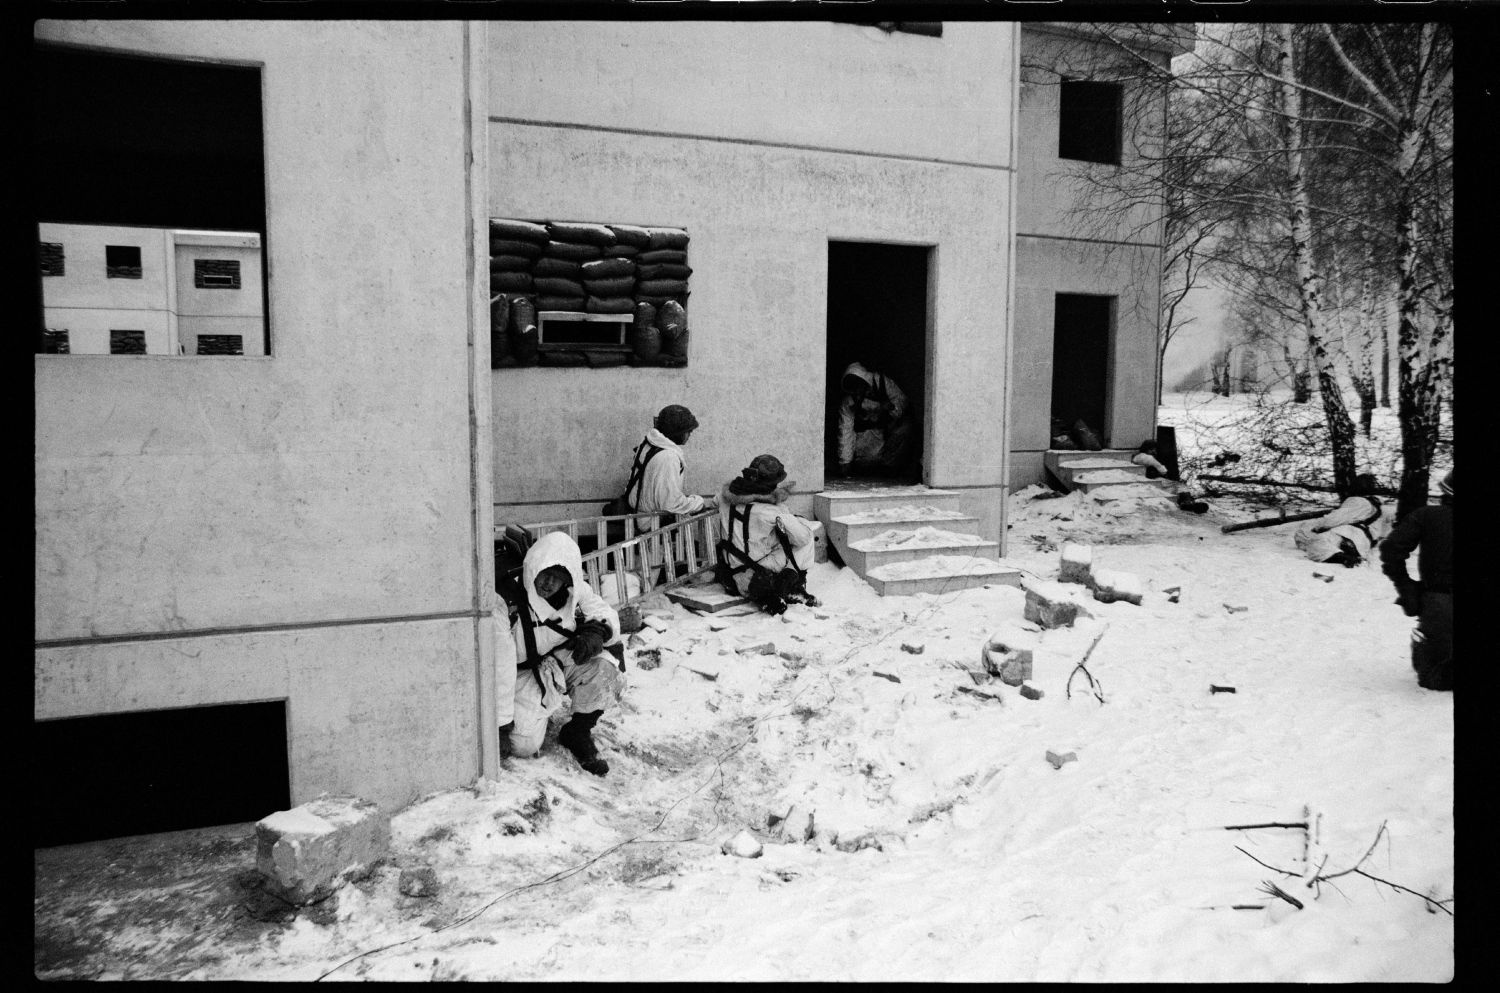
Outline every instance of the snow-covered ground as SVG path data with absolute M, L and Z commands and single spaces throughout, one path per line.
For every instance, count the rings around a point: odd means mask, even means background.
M 1453 695 L 1418 689 L 1407 658 L 1410 627 L 1377 567 L 1320 567 L 1296 552 L 1289 525 L 1222 535 L 1220 525 L 1255 512 L 1217 500 L 1207 516 L 1188 515 L 1142 486 L 1055 497 L 1033 487 L 1011 497 L 1006 563 L 1053 582 L 1064 541 L 1091 544 L 1093 568 L 1136 574 L 1144 603 L 1096 603 L 1075 585 L 1090 613 L 1069 629 L 1025 630 L 1022 590 L 1007 586 L 882 599 L 850 571 L 819 563 L 809 583 L 823 604 L 782 615 L 696 615 L 674 604 L 648 609 L 668 621 L 652 652 L 635 652 L 624 707 L 606 716 L 597 735 L 612 771 L 595 779 L 553 744 L 535 761 L 506 759 L 497 780 L 431 796 L 394 815 L 390 863 L 339 892 L 336 908 L 224 937 L 185 978 L 426 980 L 1445 981 L 1454 977 Z M 976 684 L 984 642 L 1002 628 L 1033 640 L 1035 701 L 998 680 Z M 1444 903 L 1440 907 L 1352 872 L 1310 891 L 1293 875 L 1304 871 L 1304 831 L 1288 828 L 1225 830 L 1228 825 L 1302 821 L 1307 807 L 1320 815 L 1325 874 L 1354 867 Z M 436 898 L 403 897 L 396 884 L 401 868 L 433 867 L 442 890 Z M 158 933 L 124 937 L 133 978 L 147 978 Z M 808 842 L 782 840 L 768 821 L 786 815 L 815 829 Z M 723 854 L 721 844 L 744 831 L 764 845 L 756 859 Z M 1270 879 L 1303 901 L 1301 911 L 1261 891 Z M 1075 666 L 1097 637 L 1087 668 L 1103 694 L 1101 704 Z M 1054 769 L 1048 751 L 1077 757 Z

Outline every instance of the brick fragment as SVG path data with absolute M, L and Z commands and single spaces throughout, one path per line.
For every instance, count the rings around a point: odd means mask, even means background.
M 1092 547 L 1065 541 L 1061 549 L 1058 582 L 1063 583 L 1081 584 L 1087 586 L 1092 586 Z

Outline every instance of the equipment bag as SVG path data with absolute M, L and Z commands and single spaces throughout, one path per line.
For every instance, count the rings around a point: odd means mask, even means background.
M 789 603 L 800 602 L 816 605 L 816 600 L 806 591 L 806 572 L 795 567 L 792 548 L 784 530 L 778 524 L 773 528 L 789 566 L 774 571 L 751 558 L 748 552 L 749 539 L 748 531 L 750 504 L 731 506 L 729 513 L 729 534 L 716 544 L 715 578 L 731 596 L 741 596 L 734 577 L 748 569 L 751 576 L 744 595 L 759 607 L 773 615 L 784 613 Z M 741 543 L 735 544 L 734 537 L 736 523 L 740 529 Z

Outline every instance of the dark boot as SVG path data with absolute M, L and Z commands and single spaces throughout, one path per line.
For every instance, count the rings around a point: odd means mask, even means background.
M 499 754 L 502 759 L 510 756 L 511 752 L 509 740 L 509 734 L 514 728 L 514 722 L 512 721 L 498 727 Z
M 592 738 L 592 729 L 602 714 L 602 710 L 589 713 L 575 714 L 559 731 L 558 742 L 570 751 L 586 771 L 598 776 L 605 776 L 608 771 L 608 765 L 599 755 Z

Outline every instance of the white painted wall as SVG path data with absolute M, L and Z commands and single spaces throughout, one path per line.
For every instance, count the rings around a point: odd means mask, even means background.
M 389 805 L 469 779 L 479 768 L 480 734 L 477 606 L 489 604 L 482 564 L 488 560 L 488 476 L 471 479 L 477 422 L 470 405 L 488 403 L 487 383 L 473 379 L 469 339 L 479 307 L 466 156 L 471 151 L 467 96 L 483 115 L 484 90 L 472 91 L 462 23 L 263 21 L 42 21 L 38 39 L 139 53 L 260 64 L 263 79 L 272 355 L 260 358 L 131 361 L 109 356 L 35 356 L 36 717 L 40 719 L 134 708 L 286 697 L 289 705 L 294 803 L 338 787 Z
M 947 23 L 941 40 L 833 24 L 607 23 L 495 24 L 491 37 L 490 209 L 493 216 L 679 226 L 691 234 L 690 360 L 686 369 L 504 368 L 493 372 L 496 500 L 519 519 L 566 516 L 617 494 L 624 484 L 631 450 L 660 406 L 688 404 L 702 424 L 687 447 L 689 491 L 713 492 L 760 452 L 777 453 L 804 491 L 822 488 L 827 247 L 829 240 L 882 241 L 935 247 L 929 396 L 944 398 L 930 414 L 929 483 L 980 488 L 994 500 L 1002 484 L 1009 199 L 1011 27 L 999 24 Z

